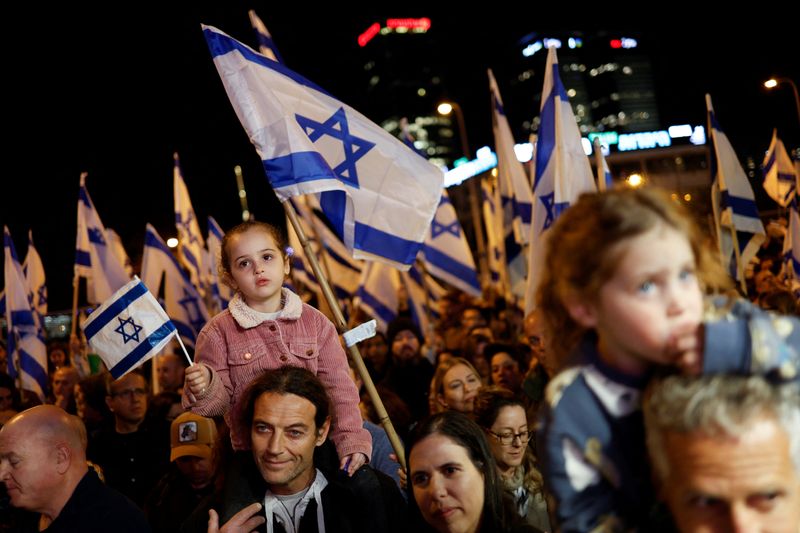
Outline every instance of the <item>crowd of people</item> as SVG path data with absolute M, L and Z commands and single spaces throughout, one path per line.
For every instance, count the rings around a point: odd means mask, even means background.
M 496 297 L 478 301 L 454 291 L 438 302 L 440 319 L 431 331 L 421 332 L 407 311 L 359 345 L 367 371 L 405 448 L 405 457 L 396 456 L 361 376 L 352 368 L 332 321 L 284 285 L 289 272 L 286 240 L 280 229 L 250 221 L 227 232 L 222 243 L 222 277 L 237 293 L 227 309 L 210 320 L 199 334 L 192 366 L 173 352 L 152 361 L 155 373 L 136 369 L 115 380 L 106 372 L 83 377 L 70 362 L 70 347 L 51 345 L 51 396 L 43 406 L 0 373 L 0 473 L 6 504 L 0 506 L 0 531 L 200 531 L 337 532 L 738 531 L 799 531 L 800 521 L 800 327 L 797 307 L 771 295 L 779 291 L 769 253 L 754 274 L 752 302 L 736 293 L 689 214 L 659 191 L 626 189 L 582 196 L 552 227 L 535 312 L 525 317 L 516 304 Z M 355 324 L 370 318 L 353 312 Z

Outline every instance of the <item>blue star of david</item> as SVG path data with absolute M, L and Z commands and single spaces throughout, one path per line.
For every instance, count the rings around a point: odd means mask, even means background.
M 544 224 L 543 229 L 548 229 L 559 215 L 569 206 L 569 202 L 554 203 L 554 193 L 540 196 L 540 199 L 546 210 L 546 218 Z
M 188 240 L 190 244 L 199 243 L 199 240 L 195 234 L 191 230 L 191 224 L 194 219 L 194 215 L 193 211 L 189 211 L 185 220 L 181 220 L 179 223 L 184 230 L 184 234 Z
M 123 337 L 123 343 L 127 344 L 128 341 L 133 340 L 138 343 L 140 341 L 139 337 L 139 333 L 143 328 L 135 323 L 131 317 L 124 319 L 118 317 L 119 322 L 120 324 L 114 331 L 121 334 Z M 133 333 L 126 333 L 125 326 L 129 324 L 133 327 Z
M 198 299 L 191 294 L 186 288 L 183 288 L 184 294 L 183 298 L 178 302 L 184 309 L 189 318 L 189 323 L 195 331 L 200 331 L 204 323 L 204 321 L 199 309 Z
M 46 287 L 47 286 L 43 285 L 39 287 L 37 291 L 38 301 L 37 307 L 44 305 L 47 303 L 47 292 Z
M 102 231 L 98 228 L 88 228 L 88 234 L 90 242 L 96 244 L 105 245 L 106 241 Z
M 344 152 L 344 161 L 332 169 L 339 179 L 357 188 L 359 186 L 356 162 L 371 150 L 376 144 L 350 134 L 346 115 L 343 108 L 339 108 L 334 114 L 323 123 L 318 122 L 312 119 L 296 114 L 295 118 L 311 141 L 315 142 L 325 135 L 341 140 Z
M 443 224 L 439 222 L 434 219 L 431 226 L 431 237 L 434 239 L 443 233 L 450 233 L 457 238 L 461 237 L 460 236 L 460 232 L 458 222 L 457 220 L 448 225 Z

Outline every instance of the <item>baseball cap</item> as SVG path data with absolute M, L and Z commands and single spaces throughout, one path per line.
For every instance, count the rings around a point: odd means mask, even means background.
M 193 456 L 211 459 L 217 435 L 216 425 L 212 419 L 203 417 L 190 412 L 185 412 L 178 416 L 171 424 L 171 447 L 170 462 L 185 456 Z

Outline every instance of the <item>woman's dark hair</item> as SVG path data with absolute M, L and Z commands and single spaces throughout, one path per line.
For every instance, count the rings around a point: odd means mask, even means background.
M 414 431 L 406 451 L 406 457 L 409 470 L 409 480 L 411 523 L 420 525 L 425 523 L 414 498 L 411 480 L 412 465 L 410 459 L 414 447 L 421 441 L 429 436 L 436 434 L 444 436 L 465 449 L 474 466 L 481 472 L 484 480 L 484 504 L 481 516 L 480 532 L 501 532 L 507 530 L 509 519 L 502 502 L 502 488 L 495 463 L 483 430 L 464 413 L 448 410 L 425 419 Z
M 511 391 L 499 386 L 489 386 L 481 388 L 475 399 L 474 408 L 472 415 L 474 420 L 481 428 L 490 429 L 496 420 L 501 409 L 508 406 L 517 406 L 522 407 L 525 411 L 525 406 L 522 401 L 515 396 Z

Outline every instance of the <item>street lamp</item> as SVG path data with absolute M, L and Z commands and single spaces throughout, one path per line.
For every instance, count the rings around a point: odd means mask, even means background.
M 800 96 L 798 93 L 798 89 L 794 81 L 788 78 L 772 78 L 764 82 L 764 86 L 768 89 L 772 89 L 776 87 L 782 83 L 789 84 L 792 88 L 794 95 L 795 102 L 796 108 L 798 115 L 798 120 L 800 123 Z
M 481 277 L 484 287 L 488 285 L 489 279 L 489 268 L 483 226 L 481 222 L 480 207 L 479 199 L 481 198 L 480 186 L 475 178 L 468 180 L 470 189 L 470 204 L 474 230 L 478 251 L 479 265 Z M 442 115 L 446 116 L 454 112 L 458 126 L 463 155 L 468 160 L 471 158 L 465 125 L 464 116 L 460 105 L 455 102 L 446 101 L 441 103 L 437 106 L 437 111 Z

